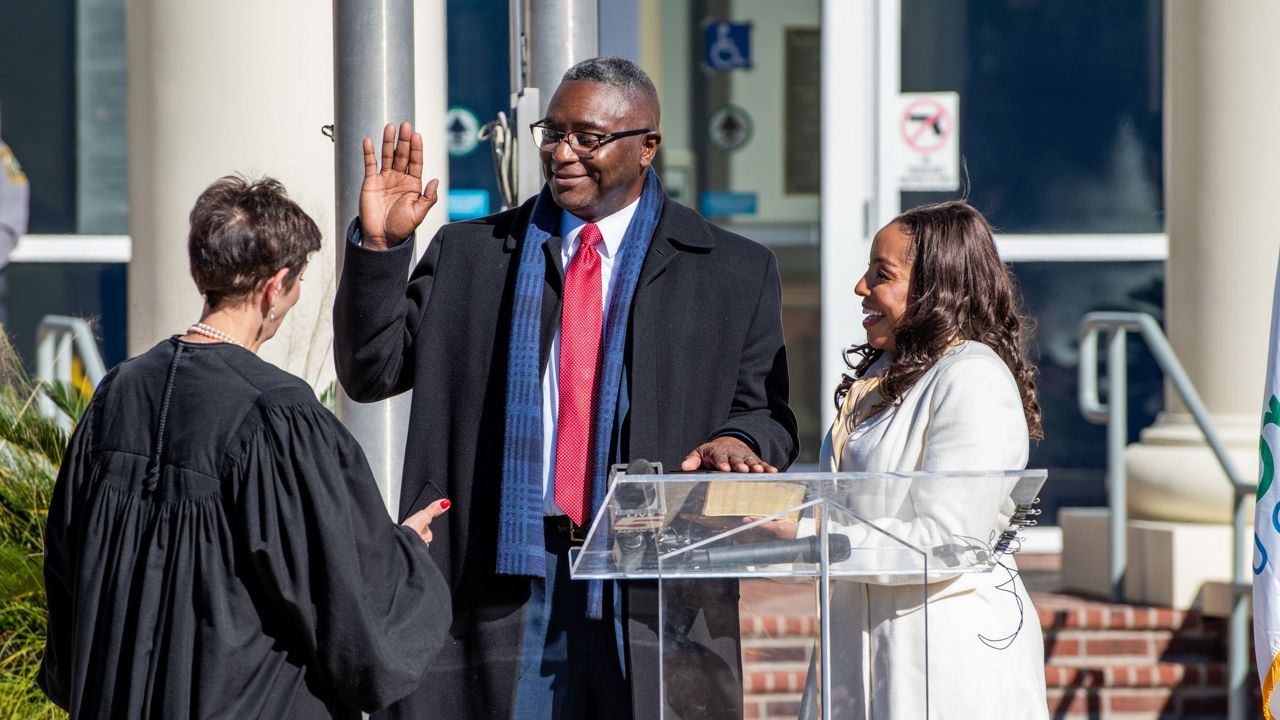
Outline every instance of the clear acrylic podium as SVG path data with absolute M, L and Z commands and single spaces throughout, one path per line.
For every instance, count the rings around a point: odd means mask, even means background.
M 743 619 L 743 628 L 763 628 L 767 639 L 752 651 L 752 657 L 787 656 L 793 661 L 789 672 L 744 673 L 744 692 L 750 694 L 755 684 L 789 683 L 791 703 L 765 716 L 832 719 L 859 717 L 833 699 L 830 669 L 862 660 L 839 656 L 838 643 L 832 644 L 829 604 L 833 579 L 918 587 L 928 626 L 928 584 L 963 574 L 990 572 L 1004 553 L 1016 550 L 1018 529 L 1034 523 L 1036 497 L 1047 476 L 1044 470 L 925 473 L 617 474 L 606 498 L 571 566 L 574 579 L 651 579 L 658 580 L 662 709 L 664 720 L 691 716 L 672 708 L 699 707 L 699 699 L 687 695 L 712 691 L 693 677 L 706 650 L 689 641 L 687 613 L 680 612 L 681 594 L 675 588 L 703 578 L 772 578 L 779 583 L 754 583 L 767 596 L 774 587 L 786 597 L 758 617 Z M 928 631 L 918 657 L 896 660 L 925 663 L 924 698 L 928 707 Z M 799 647 L 809 655 L 807 672 L 795 669 Z M 797 598 L 809 608 L 796 607 Z

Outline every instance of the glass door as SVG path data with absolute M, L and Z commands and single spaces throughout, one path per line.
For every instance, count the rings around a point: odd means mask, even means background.
M 857 4 L 828 0 L 823 5 L 823 113 L 822 270 L 824 426 L 835 413 L 829 397 L 845 366 L 839 352 L 858 337 L 855 281 L 864 269 L 871 236 L 901 210 L 925 203 L 965 196 L 995 224 L 1001 257 L 1012 266 L 1036 328 L 1033 351 L 1038 360 L 1046 439 L 1033 448 L 1030 465 L 1051 470 L 1044 497 L 1049 523 L 1060 505 L 1103 505 L 1104 429 L 1084 422 L 1076 406 L 1077 327 L 1081 314 L 1095 310 L 1141 311 L 1162 318 L 1166 242 L 1163 211 L 1163 5 L 1156 0 L 1119 4 L 1098 0 L 882 0 Z M 1161 376 L 1151 359 L 1135 344 L 1130 425 L 1133 433 L 1149 425 L 1162 404 Z

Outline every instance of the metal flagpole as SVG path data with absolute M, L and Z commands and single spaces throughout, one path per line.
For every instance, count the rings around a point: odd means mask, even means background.
M 594 0 L 510 0 L 511 27 L 511 133 L 518 155 L 515 165 L 515 205 L 539 192 L 543 181 L 536 148 L 526 126 L 545 117 L 547 106 L 564 73 L 574 64 L 598 55 L 598 3 Z
M 361 140 L 367 136 L 379 143 L 385 123 L 414 119 L 414 20 L 412 0 L 333 0 L 335 107 L 335 164 L 337 273 L 340 277 L 344 254 L 347 225 L 358 213 L 359 192 L 364 173 Z M 407 393 L 385 401 L 368 404 L 356 403 L 340 390 L 336 413 L 363 447 L 390 513 L 396 517 L 411 396 Z

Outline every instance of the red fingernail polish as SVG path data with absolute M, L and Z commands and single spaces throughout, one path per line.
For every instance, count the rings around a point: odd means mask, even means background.
M 441 509 L 444 510 L 448 509 L 451 505 L 451 501 L 445 498 L 441 503 Z

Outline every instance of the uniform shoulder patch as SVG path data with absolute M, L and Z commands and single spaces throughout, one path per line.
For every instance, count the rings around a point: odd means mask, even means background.
M 28 180 L 23 171 L 16 157 L 8 145 L 0 143 L 0 168 L 3 168 L 4 173 L 10 183 L 17 185 L 24 185 L 28 184 Z

